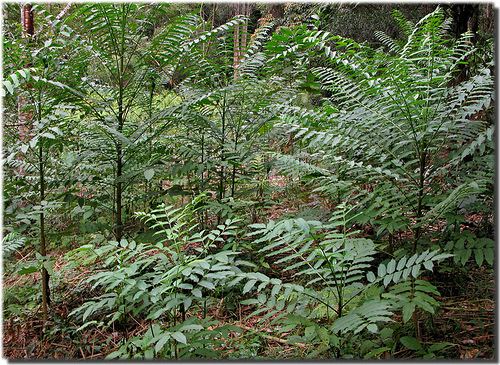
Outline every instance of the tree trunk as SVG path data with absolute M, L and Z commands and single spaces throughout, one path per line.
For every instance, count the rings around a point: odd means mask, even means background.
M 121 141 L 116 141 L 116 166 L 115 189 L 115 202 L 116 206 L 115 209 L 116 213 L 115 218 L 115 237 L 118 242 L 122 239 L 123 233 L 123 222 L 122 218 L 123 204 L 122 200 L 123 190 L 123 182 L 121 181 L 123 173 L 123 147 Z M 118 103 L 119 110 L 118 117 L 118 132 L 122 133 L 123 129 L 124 122 L 123 117 L 123 104 L 122 91 L 120 91 Z
M 449 7 L 453 20 L 452 27 L 452 31 L 455 37 L 458 38 L 464 33 L 468 31 L 473 32 L 472 42 L 476 44 L 477 36 L 479 13 L 479 4 L 456 4 Z M 466 80 L 469 76 L 469 67 L 465 64 L 461 64 L 459 67 L 460 71 L 453 83 L 457 84 Z
M 20 95 L 17 97 L 18 119 L 18 132 L 20 141 L 24 143 L 29 135 L 31 121 L 33 117 L 32 112 L 26 110 L 28 107 L 28 101 L 24 95 Z M 21 6 L 21 16 L 22 34 L 22 38 L 26 38 L 29 42 L 34 33 L 34 18 L 31 4 L 26 4 Z M 22 164 L 18 170 L 19 175 L 23 176 L 25 173 Z M 29 63 L 24 66 L 29 67 Z M 22 156 L 18 157 L 21 161 Z
M 117 170 L 115 182 L 116 182 L 116 187 L 115 191 L 116 195 L 115 199 L 116 205 L 115 228 L 115 236 L 117 241 L 121 241 L 123 234 L 123 228 L 122 215 L 123 205 L 122 201 L 123 187 L 121 179 L 122 177 L 123 162 L 122 159 L 122 147 L 119 141 L 118 143 L 117 150 L 117 158 L 116 162 L 117 166 Z
M 236 171 L 236 162 L 237 161 L 233 162 L 233 166 L 231 180 L 231 197 L 234 197 L 235 189 Z M 237 153 L 238 140 L 239 134 L 238 136 L 238 131 L 236 131 L 235 136 L 234 148 L 234 152 Z
M 221 122 L 222 126 L 221 135 L 220 155 L 221 161 L 219 181 L 219 203 L 224 199 L 225 191 L 225 171 L 224 167 L 225 161 L 225 153 L 226 121 L 226 95 L 224 94 L 223 102 L 222 107 Z M 220 216 L 218 218 L 220 221 Z
M 34 15 L 32 9 L 32 5 L 30 4 L 25 4 L 22 8 L 22 14 L 23 36 L 25 37 L 29 37 L 34 35 Z
M 121 141 L 117 139 L 116 146 L 116 166 L 115 191 L 116 195 L 115 199 L 116 205 L 115 228 L 115 236 L 117 241 L 121 241 L 123 234 L 123 222 L 122 218 L 123 204 L 122 200 L 123 190 L 123 182 L 121 181 L 123 173 L 123 146 Z M 118 106 L 118 132 L 122 133 L 125 122 L 124 100 L 125 83 L 124 82 L 124 56 L 123 52 L 120 56 L 119 75 L 119 83 Z
M 234 27 L 234 40 L 233 59 L 234 79 L 237 79 L 239 75 L 238 69 L 241 59 L 243 55 L 246 50 L 248 33 L 248 20 L 245 20 L 242 26 L 238 25 Z M 251 4 L 245 3 L 237 3 L 233 4 L 233 8 L 234 16 L 243 15 L 249 18 L 251 10 Z M 241 26 L 241 32 L 239 31 Z
M 234 79 L 238 79 L 239 54 L 240 50 L 239 51 L 240 46 L 239 37 L 239 30 L 240 26 L 236 25 L 234 28 L 233 52 L 233 65 Z M 240 9 L 241 5 L 240 3 L 233 4 L 234 8 L 234 14 L 235 16 L 240 15 L 241 11 Z
M 28 106 L 28 101 L 24 96 L 20 95 L 17 100 L 18 106 L 19 130 L 19 137 L 21 141 L 26 141 L 29 137 L 31 129 L 31 122 L 33 118 L 33 113 L 26 110 Z M 22 38 L 26 38 L 29 43 L 34 35 L 34 14 L 31 4 L 23 4 L 21 10 Z M 42 317 L 44 321 L 48 321 L 48 307 L 50 304 L 50 290 L 49 281 L 50 277 L 46 268 L 42 267 L 41 271 L 42 279 L 41 287 L 42 293 Z M 42 141 L 39 141 L 38 158 L 39 190 L 39 195 L 40 205 L 45 199 L 45 171 L 43 147 Z M 42 210 L 39 216 L 39 227 L 40 253 L 43 259 L 46 263 L 47 247 L 45 225 L 45 216 Z M 37 119 L 39 122 L 42 118 L 41 97 L 38 98 Z M 23 175 L 25 171 L 19 170 L 20 174 Z M 29 62 L 26 67 L 30 66 Z
M 456 4 L 451 6 L 451 12 L 453 19 L 453 27 L 452 27 L 455 37 L 460 37 L 460 35 L 468 31 L 470 31 L 476 34 L 478 27 L 479 4 Z
M 42 316 L 44 321 L 48 320 L 48 306 L 50 302 L 49 274 L 44 266 L 42 269 Z M 44 175 L 43 146 L 40 140 L 39 142 L 39 179 L 40 177 L 39 191 L 40 203 L 45 200 L 45 182 Z M 42 255 L 45 262 L 47 253 L 46 246 L 45 218 L 43 211 L 40 214 L 40 254 Z
M 490 33 L 494 32 L 494 28 L 495 12 L 492 4 L 485 4 L 483 8 L 483 21 L 482 30 L 486 33 Z
M 248 33 L 248 20 L 246 20 L 243 25 L 242 30 L 240 54 L 240 58 L 242 57 L 244 52 L 246 52 Z M 246 17 L 249 18 L 251 13 L 252 8 L 252 4 L 248 3 L 244 3 L 243 6 L 244 8 L 243 12 Z

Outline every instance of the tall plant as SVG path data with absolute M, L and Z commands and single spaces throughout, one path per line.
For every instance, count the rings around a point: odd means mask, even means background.
M 66 58 L 79 51 L 79 45 L 71 29 L 49 14 L 41 7 L 23 6 L 25 25 L 30 29 L 23 41 L 13 43 L 10 33 L 4 43 L 5 49 L 9 51 L 5 61 L 7 76 L 3 83 L 7 104 L 13 102 L 15 95 L 18 108 L 14 117 L 9 113 L 4 114 L 7 121 L 19 121 L 19 124 L 6 124 L 6 136 L 9 143 L 4 148 L 6 167 L 6 225 L 12 230 L 20 231 L 28 237 L 32 235 L 31 224 L 34 219 L 37 223 L 39 249 L 38 250 L 39 268 L 42 275 L 42 317 L 47 320 L 50 301 L 49 279 L 50 263 L 48 256 L 48 237 L 47 217 L 50 211 L 62 203 L 62 198 L 65 194 L 60 190 L 59 181 L 61 169 L 60 154 L 70 144 L 72 132 L 68 128 L 71 117 L 68 111 L 73 108 L 67 103 L 74 100 L 69 93 L 61 92 L 61 87 L 69 88 L 78 78 L 80 70 L 76 62 L 71 67 L 67 67 Z M 33 28 L 33 15 L 35 11 L 40 18 L 37 35 Z M 26 68 L 16 69 L 20 64 L 26 64 Z
M 152 110 L 156 82 L 172 86 L 174 77 L 186 67 L 182 67 L 188 56 L 197 52 L 198 45 L 224 32 L 242 20 L 236 19 L 213 30 L 198 32 L 202 22 L 195 14 L 178 17 L 163 28 L 151 30 L 151 21 L 164 6 L 156 7 L 140 4 L 91 4 L 83 7 L 78 14 L 85 16 L 84 27 L 90 31 L 86 35 L 94 74 L 98 76 L 97 80 L 92 78 L 84 79 L 85 87 L 82 91 L 84 101 L 88 108 L 90 118 L 98 122 L 90 128 L 94 153 L 87 156 L 92 159 L 99 158 L 103 164 L 113 171 L 113 179 L 111 180 L 114 221 L 114 233 L 117 240 L 122 239 L 124 224 L 124 192 L 136 181 L 150 181 L 155 173 L 152 166 L 166 156 L 160 156 L 152 149 L 152 156 L 141 152 L 141 148 L 150 145 L 157 136 L 167 135 L 166 130 L 178 120 L 173 115 L 179 111 L 176 98 L 170 98 L 170 103 L 161 103 L 160 110 Z M 95 141 L 99 141 L 99 148 L 105 148 L 106 154 L 98 158 Z M 189 75 L 190 70 L 182 71 Z M 163 153 L 165 149 L 162 143 Z
M 281 164 L 286 171 L 307 165 L 315 171 L 319 185 L 317 190 L 339 199 L 347 199 L 356 204 L 363 213 L 357 221 L 372 224 L 379 234 L 394 235 L 409 229 L 412 233 L 411 251 L 416 252 L 419 246 L 430 247 L 431 243 L 423 232 L 429 232 L 432 225 L 460 206 L 470 194 L 480 196 L 491 189 L 491 171 L 453 180 L 448 178 L 461 168 L 461 159 L 482 135 L 491 137 L 492 126 L 487 113 L 493 97 L 493 78 L 488 67 L 483 68 L 467 81 L 454 85 L 459 68 L 476 50 L 470 41 L 471 34 L 467 33 L 455 41 L 447 35 L 449 22 L 444 17 L 443 11 L 439 8 L 414 25 L 404 21 L 407 38 L 402 41 L 393 40 L 381 33 L 377 34 L 389 51 L 377 50 L 319 31 L 306 31 L 297 45 L 298 50 L 321 50 L 331 66 L 313 68 L 312 72 L 326 97 L 322 98 L 322 106 L 314 111 L 306 111 L 306 115 L 316 121 L 313 127 L 305 124 L 288 125 L 287 129 L 301 144 L 308 153 L 307 160 L 299 161 L 288 156 L 281 158 Z
M 239 204 L 234 199 L 239 198 L 240 207 L 254 204 L 259 197 L 248 196 L 248 192 L 254 189 L 259 178 L 267 179 L 268 169 L 264 168 L 262 161 L 270 160 L 267 154 L 270 142 L 268 135 L 282 107 L 288 105 L 294 100 L 295 84 L 286 85 L 283 78 L 271 72 L 267 64 L 269 57 L 263 51 L 263 47 L 268 38 L 272 24 L 266 24 L 257 29 L 246 49 L 238 51 L 241 59 L 236 66 L 232 59 L 234 44 L 230 34 L 225 33 L 207 49 L 193 49 L 184 66 L 190 73 L 177 89 L 182 101 L 169 111 L 171 117 L 178 121 L 174 140 L 178 145 L 173 156 L 174 164 L 170 163 L 171 174 L 185 179 L 185 186 L 195 191 L 213 191 L 217 202 L 212 206 L 219 216 L 227 213 L 228 204 Z M 237 65 L 238 77 L 234 76 L 234 69 Z M 234 19 L 242 22 L 243 17 Z

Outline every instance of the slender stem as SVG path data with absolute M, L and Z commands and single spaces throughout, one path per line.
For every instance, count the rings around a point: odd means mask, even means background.
M 415 231 L 415 235 L 413 245 L 413 251 L 415 254 L 417 247 L 417 243 L 421 235 L 421 225 L 419 220 L 422 216 L 423 205 L 424 191 L 425 172 L 426 164 L 426 152 L 424 151 L 420 158 L 419 179 L 418 193 L 417 204 L 417 210 L 416 215 L 417 223 L 416 221 L 417 226 Z
M 152 106 L 154 95 L 155 85 L 155 81 L 153 77 L 151 80 L 151 86 L 149 98 L 148 113 L 148 118 L 151 119 L 152 115 Z M 151 200 L 148 196 L 149 191 L 150 193 L 152 183 L 150 182 L 152 181 L 147 181 L 145 186 L 146 200 L 146 212 L 149 211 L 149 207 L 151 204 Z M 148 141 L 148 151 L 149 149 L 148 155 L 152 157 L 152 152 L 153 148 L 152 139 Z M 152 135 L 153 131 L 153 130 L 151 123 L 148 127 L 149 131 L 149 134 Z
M 42 314 L 44 322 L 48 320 L 48 306 L 50 303 L 49 275 L 47 270 L 44 265 L 42 268 Z M 39 140 L 38 160 L 39 176 L 40 180 L 39 185 L 39 192 L 40 206 L 45 199 L 45 170 L 43 144 L 43 139 Z M 45 217 L 42 206 L 40 216 L 40 253 L 43 257 L 43 261 L 45 262 L 47 253 L 46 246 Z M 37 107 L 37 120 L 39 124 L 42 118 L 41 101 L 41 90 L 38 94 Z
M 121 140 L 116 140 L 116 176 L 115 180 L 116 188 L 116 205 L 115 228 L 115 234 L 117 241 L 120 241 L 123 235 L 122 208 L 123 203 L 122 202 L 123 188 L 121 178 L 122 180 L 123 167 L 122 144 Z M 118 132 L 122 133 L 124 124 L 124 87 L 124 64 L 123 43 L 119 53 L 118 82 L 119 87 L 118 102 Z
M 221 159 L 220 171 L 219 184 L 219 202 L 224 198 L 224 189 L 225 191 L 224 182 L 224 174 L 225 152 L 225 146 L 224 148 L 225 140 L 225 136 L 226 130 L 225 132 L 226 116 L 226 91 L 224 91 L 224 95 L 223 100 L 221 115 L 222 128 L 221 133 L 221 155 L 220 153 Z
M 48 319 L 48 305 L 50 300 L 49 297 L 49 275 L 45 267 L 42 267 L 42 312 L 44 322 Z M 40 187 L 39 185 L 40 202 L 44 201 L 45 197 L 45 182 L 43 156 L 43 147 L 41 141 L 39 141 L 39 167 Z M 46 248 L 45 218 L 43 211 L 43 207 L 40 216 L 40 253 L 43 257 L 44 262 L 47 253 Z
M 231 180 L 231 197 L 234 197 L 235 187 L 236 169 L 236 162 L 233 162 L 233 166 Z M 234 146 L 234 150 L 235 154 L 237 152 L 238 138 L 238 131 L 236 131 Z

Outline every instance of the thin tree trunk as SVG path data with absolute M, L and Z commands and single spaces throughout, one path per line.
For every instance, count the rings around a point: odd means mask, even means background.
M 44 265 L 41 270 L 42 278 L 42 316 L 44 321 L 48 321 L 48 305 L 50 305 L 50 298 L 49 275 L 47 270 Z M 42 140 L 39 140 L 38 160 L 39 174 L 39 194 L 40 206 L 45 199 L 45 170 L 43 145 Z M 43 207 L 39 217 L 40 219 L 40 233 L 39 237 L 40 241 L 40 253 L 43 257 L 44 263 L 47 262 L 47 247 L 45 225 L 45 217 Z M 37 111 L 37 120 L 39 123 L 42 119 L 42 108 L 41 93 L 39 93 L 37 103 L 38 104 Z
M 242 26 L 238 25 L 234 26 L 234 38 L 233 45 L 234 43 L 233 57 L 234 79 L 237 79 L 239 75 L 238 68 L 241 60 L 246 49 L 247 44 L 248 32 L 248 20 L 245 20 Z M 237 3 L 233 5 L 234 9 L 234 16 L 240 15 L 244 15 L 245 17 L 249 17 L 251 10 L 251 4 L 245 3 Z M 241 26 L 241 32 L 239 31 Z
M 123 206 L 122 198 L 123 192 L 123 182 L 121 181 L 123 173 L 123 145 L 121 141 L 117 139 L 116 150 L 116 178 L 115 182 L 116 186 L 116 202 L 115 235 L 118 242 L 123 238 L 123 220 L 122 216 Z M 117 117 L 118 121 L 118 125 L 117 129 L 119 133 L 122 133 L 125 122 L 124 97 L 125 86 L 124 77 L 125 72 L 124 63 L 124 49 L 123 38 L 121 47 L 118 78 L 119 90 L 117 104 L 118 102 L 118 112 Z
M 45 322 L 48 318 L 48 306 L 50 303 L 49 275 L 45 267 L 44 266 L 42 269 L 42 316 Z M 39 179 L 40 177 L 39 194 L 40 202 L 45 201 L 45 177 L 44 175 L 43 146 L 40 140 L 39 142 Z M 45 217 L 43 211 L 40 214 L 40 254 L 46 259 L 47 252 L 46 247 Z
M 420 158 L 419 178 L 417 208 L 416 216 L 417 222 L 417 227 L 415 233 L 413 245 L 413 253 L 416 253 L 418 241 L 420 238 L 422 233 L 421 226 L 420 218 L 422 217 L 423 209 L 424 187 L 426 167 L 426 156 L 428 155 L 424 151 L 423 154 Z
M 225 178 L 225 171 L 224 167 L 225 159 L 225 151 L 224 144 L 225 146 L 226 120 L 226 95 L 224 94 L 221 119 L 222 124 L 221 147 L 221 164 L 220 168 L 219 187 L 219 202 L 224 198 L 225 186 L 224 182 Z
M 31 127 L 32 113 L 25 110 L 28 104 L 28 102 L 24 96 L 19 96 L 17 101 L 18 105 L 19 129 L 19 137 L 21 141 L 25 141 L 30 133 Z M 22 37 L 30 41 L 34 35 L 34 14 L 31 4 L 24 4 L 21 9 Z M 49 274 L 45 267 L 42 267 L 41 273 L 42 277 L 42 317 L 44 321 L 48 321 L 48 307 L 50 304 L 50 299 Z M 45 172 L 43 148 L 42 141 L 39 141 L 38 158 L 39 188 L 39 197 L 40 203 L 45 200 Z M 42 210 L 39 216 L 40 222 L 39 241 L 40 239 L 40 253 L 46 260 L 47 248 L 45 226 L 45 216 Z M 42 118 L 41 95 L 39 95 L 38 99 L 37 118 L 39 122 Z M 19 172 L 24 175 L 24 170 Z M 30 66 L 29 62 L 26 66 Z
M 148 117 L 151 122 L 152 116 L 152 107 L 154 95 L 154 91 L 156 86 L 154 78 L 151 81 L 151 86 L 149 98 L 148 113 Z M 152 198 L 150 198 L 149 194 L 152 188 L 152 181 L 146 181 L 145 187 L 146 201 L 145 211 L 148 212 L 152 203 Z M 150 136 L 150 140 L 148 144 L 149 156 L 152 156 L 153 144 L 153 140 Z M 149 131 L 151 137 L 153 133 L 153 127 L 151 123 L 149 123 Z
M 246 51 L 248 34 L 248 20 L 246 20 L 243 25 L 242 30 L 240 56 L 240 60 Z M 244 12 L 243 10 L 244 15 L 248 18 L 250 15 L 252 7 L 252 4 L 248 3 L 243 4 L 244 8 Z
M 237 163 L 233 162 L 233 166 L 231 180 L 231 197 L 234 197 L 235 189 L 236 170 L 236 164 Z M 237 153 L 238 137 L 238 131 L 237 131 L 235 136 L 234 151 L 236 153 Z
M 479 4 L 457 4 L 451 5 L 451 9 L 453 20 L 453 30 L 457 39 L 464 33 L 468 31 L 473 33 L 472 42 L 476 44 L 477 38 L 479 8 Z M 465 80 L 469 77 L 469 66 L 466 64 L 461 64 L 459 68 L 460 72 L 456 78 L 455 82 L 459 83 Z
M 236 25 L 234 28 L 234 40 L 233 59 L 233 63 L 234 79 L 238 79 L 239 54 L 240 56 L 240 42 L 239 37 L 240 39 L 239 30 L 240 26 Z M 240 3 L 236 3 L 235 5 L 234 3 L 235 11 L 234 9 L 235 15 L 234 13 L 235 16 L 240 15 L 241 11 L 240 9 L 241 5 Z
M 25 37 L 29 37 L 34 35 L 34 15 L 31 4 L 25 4 L 22 8 L 22 16 L 23 32 Z
M 123 172 L 122 144 L 121 141 L 117 141 L 116 150 L 116 177 L 115 181 L 116 187 L 116 196 L 115 200 L 116 204 L 115 229 L 115 234 L 117 241 L 121 240 L 123 235 L 122 208 L 123 181 L 121 181 Z M 118 121 L 118 132 L 122 133 L 123 129 L 123 104 L 122 91 L 120 87 L 119 99 L 118 102 L 119 106 Z
M 20 141 L 25 142 L 31 130 L 30 126 L 33 115 L 30 111 L 27 111 L 28 102 L 25 96 L 20 95 L 17 97 L 18 119 L 18 132 Z M 22 34 L 22 38 L 27 38 L 28 42 L 30 41 L 34 33 L 34 17 L 31 4 L 26 4 L 21 6 L 21 16 Z M 25 172 L 21 164 L 18 170 L 19 175 L 23 176 Z M 22 155 L 18 158 L 22 161 Z M 24 66 L 29 67 L 29 63 Z
M 72 4 L 73 3 L 68 3 L 62 11 L 58 13 L 58 14 L 55 18 L 56 21 L 59 21 L 69 10 Z M 43 27 L 42 27 L 38 29 L 38 31 L 33 35 L 36 37 L 45 30 L 44 29 Z M 57 23 L 53 22 L 49 25 L 53 28 L 55 28 L 56 24 Z M 49 14 L 50 12 L 50 7 L 48 10 Z
M 117 141 L 116 150 L 116 177 L 115 181 L 116 187 L 116 205 L 115 228 L 115 234 L 117 241 L 121 240 L 123 235 L 122 206 L 123 182 L 121 181 L 123 172 L 123 166 L 122 145 L 121 141 Z M 124 122 L 123 117 L 123 84 L 121 76 L 120 78 L 120 88 L 118 100 L 118 132 L 122 133 L 123 129 Z
M 116 181 L 116 205 L 115 228 L 115 234 L 117 241 L 120 241 L 123 235 L 122 210 L 122 181 L 121 183 L 123 163 L 122 158 L 122 147 L 120 142 L 117 147 L 117 158 L 116 162 L 117 166 Z
M 203 192 L 205 187 L 204 181 L 205 165 L 204 157 L 205 150 L 204 152 L 205 147 L 204 138 L 204 131 L 202 132 L 201 141 L 201 165 L 202 167 L 200 177 L 200 189 L 199 187 L 200 192 Z
M 492 4 L 485 4 L 484 8 L 484 27 L 483 31 L 488 32 L 493 32 L 494 30 L 494 21 L 495 15 Z

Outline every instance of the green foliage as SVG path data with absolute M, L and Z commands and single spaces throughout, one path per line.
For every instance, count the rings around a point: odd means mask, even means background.
M 394 54 L 368 48 L 349 41 L 337 42 L 338 38 L 323 31 L 306 31 L 294 39 L 300 47 L 315 47 L 325 51 L 330 66 L 314 68 L 313 72 L 325 93 L 332 95 L 324 100 L 320 109 L 323 113 L 321 118 L 330 122 L 321 127 L 283 122 L 284 129 L 302 148 L 300 155 L 280 157 L 280 168 L 288 174 L 292 170 L 304 179 L 312 173 L 317 174 L 312 183 L 317 191 L 332 197 L 351 200 L 363 213 L 358 217 L 359 223 L 370 223 L 381 236 L 411 229 L 415 238 L 414 251 L 419 243 L 426 249 L 430 241 L 421 235 L 448 213 L 458 209 L 467 196 L 488 196 L 491 180 L 485 176 L 475 175 L 474 181 L 457 177 L 454 181 L 447 179 L 445 186 L 440 182 L 450 170 L 450 163 L 458 156 L 476 149 L 478 139 L 483 139 L 491 128 L 489 120 L 480 119 L 475 116 L 489 108 L 493 93 L 493 80 L 489 69 L 485 68 L 465 82 L 449 87 L 454 82 L 458 68 L 474 50 L 468 33 L 455 42 L 446 37 L 447 22 L 443 20 L 443 11 L 438 9 L 417 23 L 405 42 Z
M 395 308 L 402 309 L 403 322 L 407 322 L 412 316 L 417 308 L 432 314 L 435 314 L 435 310 L 439 307 L 439 302 L 429 294 L 440 295 L 435 286 L 424 280 L 416 280 L 412 282 L 406 282 L 400 283 L 392 287 L 388 293 L 383 294 L 383 297 L 392 300 L 392 303 Z
M 4 81 L 3 79 L 3 84 L 5 88 L 10 94 L 14 94 L 15 88 L 16 88 L 21 85 L 22 82 L 29 81 L 32 76 L 31 77 L 31 73 L 35 70 L 32 68 L 25 68 L 27 69 L 23 69 L 17 70 L 12 74 L 8 76 Z M 4 93 L 5 95 L 5 91 L 4 89 Z
M 425 359 L 443 358 L 440 356 L 436 356 L 436 354 L 446 349 L 453 344 L 445 342 L 437 343 L 433 344 L 429 346 L 424 346 L 420 341 L 413 337 L 405 336 L 400 338 L 401 344 L 407 349 L 415 351 L 415 355 L 419 356 Z
M 138 243 L 122 239 L 120 242 L 112 241 L 98 248 L 92 246 L 80 247 L 77 251 L 94 252 L 94 256 L 101 259 L 106 270 L 91 276 L 87 281 L 95 288 L 102 290 L 102 295 L 88 302 L 73 312 L 85 322 L 92 315 L 103 311 L 108 313 L 108 326 L 116 320 L 125 319 L 129 313 L 135 316 L 145 312 L 149 313 L 148 319 L 157 319 L 180 306 L 186 311 L 192 306 L 200 304 L 218 288 L 222 288 L 242 272 L 239 266 L 252 265 L 236 258 L 237 252 L 224 250 L 213 254 L 207 253 L 217 243 L 234 235 L 235 223 L 229 220 L 214 230 L 193 232 L 195 225 L 191 224 L 193 216 L 193 205 L 197 204 L 197 200 L 180 210 L 163 207 L 146 215 L 148 221 L 153 221 L 152 227 L 158 236 L 158 242 L 154 244 Z M 193 255 L 188 253 L 186 245 L 196 245 Z
M 24 246 L 26 242 L 26 238 L 22 236 L 18 235 L 20 234 L 16 232 L 12 232 L 7 234 L 2 238 L 2 251 L 4 259 L 8 258 L 10 256 Z
M 398 260 L 392 259 L 386 264 L 379 264 L 376 275 L 370 271 L 367 275 L 368 282 L 383 282 L 384 287 L 388 285 L 392 282 L 396 284 L 402 280 L 406 280 L 411 277 L 416 278 L 418 277 L 421 271 L 422 267 L 428 270 L 432 270 L 434 266 L 434 262 L 454 256 L 449 254 L 444 253 L 438 254 L 439 250 L 431 251 L 427 250 L 419 254 L 415 254 L 410 257 L 404 256 Z
M 480 238 L 467 231 L 464 231 L 453 240 L 449 241 L 444 248 L 454 253 L 454 262 L 462 265 L 466 264 L 471 256 L 473 257 L 475 262 L 478 266 L 482 266 L 484 262 L 491 266 L 494 261 L 494 251 L 495 245 L 492 239 L 485 237 Z
M 236 221 L 228 220 L 209 231 L 196 229 L 195 214 L 204 198 L 203 194 L 181 209 L 163 206 L 148 213 L 138 213 L 154 229 L 158 242 L 153 244 L 122 240 L 118 242 L 112 241 L 99 247 L 91 245 L 79 247 L 70 257 L 76 258 L 82 255 L 100 260 L 103 269 L 86 280 L 94 289 L 98 289 L 102 294 L 88 301 L 71 313 L 83 323 L 81 329 L 99 322 L 88 320 L 93 317 L 108 318 L 104 325 L 109 326 L 116 322 L 122 323 L 132 317 L 144 316 L 148 320 L 160 320 L 169 324 L 168 331 L 156 324 L 145 334 L 129 340 L 108 357 L 150 358 L 161 355 L 187 357 L 214 356 L 216 346 L 231 327 L 219 326 L 216 331 L 205 331 L 205 327 L 218 322 L 199 321 L 194 317 L 175 325 L 180 311 L 184 317 L 188 310 L 201 310 L 212 297 L 247 278 L 248 282 L 243 289 L 243 294 L 250 290 L 250 286 L 265 275 L 254 273 L 246 273 L 243 269 L 254 265 L 238 258 L 239 252 L 222 249 L 211 253 L 218 245 L 230 242 L 236 231 Z M 171 352 L 172 341 L 185 345 Z M 196 331 L 189 334 L 183 331 Z
M 428 250 L 410 257 L 404 256 L 397 260 L 393 259 L 388 262 L 379 264 L 376 274 L 369 271 L 377 253 L 376 247 L 372 241 L 365 238 L 358 238 L 359 231 L 352 230 L 352 222 L 356 221 L 357 214 L 352 214 L 354 208 L 349 209 L 340 206 L 327 223 L 297 219 L 285 219 L 278 222 L 271 221 L 267 224 L 255 224 L 250 226 L 256 230 L 249 235 L 260 237 L 254 241 L 254 245 L 267 244 L 259 251 L 265 253 L 267 257 L 277 257 L 272 262 L 286 272 L 293 272 L 292 277 L 297 284 L 284 283 L 280 280 L 272 279 L 269 283 L 273 285 L 269 294 L 260 293 L 257 299 L 247 300 L 244 304 L 258 304 L 260 308 L 254 314 L 270 310 L 288 331 L 300 324 L 289 319 L 302 318 L 306 326 L 318 326 L 318 335 L 325 337 L 321 352 L 333 350 L 340 351 L 346 334 L 356 335 L 364 331 L 375 334 L 379 331 L 381 323 L 391 322 L 395 311 L 402 310 L 404 322 L 408 320 L 417 308 L 434 314 L 438 303 L 430 294 L 439 295 L 435 287 L 424 280 L 416 280 L 423 270 L 432 270 L 435 262 L 453 256 L 448 254 Z M 251 291 L 256 282 L 249 281 L 244 291 Z M 321 325 L 313 320 L 320 318 L 331 324 Z M 286 313 L 293 313 L 293 317 L 287 316 Z
M 238 327 L 225 325 L 216 327 L 218 328 L 210 330 L 208 328 L 217 324 L 217 321 L 206 319 L 191 318 L 175 326 L 165 329 L 156 324 L 150 326 L 146 333 L 140 336 L 135 336 L 128 340 L 117 350 L 108 355 L 106 359 L 151 359 L 160 357 L 165 358 L 180 358 L 184 359 L 197 358 L 216 358 L 221 356 L 219 347 L 224 345 L 224 339 L 231 333 L 242 331 Z
M 39 305 L 40 297 L 40 292 L 38 286 L 27 285 L 22 287 L 4 288 L 3 291 L 3 315 L 6 317 L 12 317 L 14 316 L 22 318 L 28 318 L 34 309 L 35 311 Z

